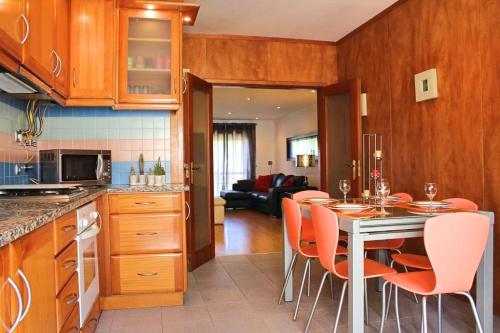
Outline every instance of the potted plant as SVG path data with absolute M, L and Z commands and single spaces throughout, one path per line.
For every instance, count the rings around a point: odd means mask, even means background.
M 142 152 L 139 157 L 139 184 L 141 185 L 145 185 L 146 183 L 144 171 L 144 158 Z
M 130 171 L 130 178 L 129 176 L 130 181 L 130 185 L 137 185 L 137 178 L 135 170 L 133 166 L 131 166 Z
M 157 186 L 161 186 L 165 184 L 165 169 L 162 167 L 160 158 L 158 158 L 158 160 L 154 167 L 155 179 L 155 185 Z
M 149 186 L 153 186 L 155 182 L 155 174 L 153 170 L 153 169 L 150 168 L 148 171 L 147 180 L 147 185 Z

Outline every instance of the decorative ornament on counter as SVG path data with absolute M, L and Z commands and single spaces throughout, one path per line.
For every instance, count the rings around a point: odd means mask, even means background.
M 130 173 L 130 178 L 129 176 L 130 181 L 130 185 L 137 185 L 137 178 L 135 170 L 133 166 L 131 166 Z
M 155 180 L 154 184 L 156 185 L 154 186 L 160 186 L 165 185 L 165 173 L 166 173 L 164 168 L 161 164 L 161 160 L 162 159 L 158 158 L 157 162 L 154 167 Z
M 146 185 L 146 180 L 144 172 L 144 158 L 142 152 L 139 156 L 139 185 Z
M 378 180 L 383 178 L 383 139 L 382 135 L 374 133 L 363 134 L 362 161 L 362 166 L 363 170 L 362 175 L 362 179 L 363 197 L 369 197 L 371 193 L 376 193 L 376 185 Z
M 147 181 L 147 185 L 150 186 L 154 186 L 155 182 L 155 175 L 152 169 L 151 168 L 148 170 Z

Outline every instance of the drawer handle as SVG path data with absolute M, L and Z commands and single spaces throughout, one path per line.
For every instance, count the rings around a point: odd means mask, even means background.
M 153 236 L 159 234 L 156 232 L 139 232 L 135 234 L 138 236 Z
M 78 300 L 78 295 L 76 293 L 72 293 L 74 294 L 70 294 L 68 297 L 64 298 L 66 299 L 64 300 L 65 304 L 70 305 L 76 303 Z
M 145 277 L 154 276 L 158 275 L 158 273 L 154 272 L 150 272 L 146 273 L 137 273 L 137 275 Z
M 76 230 L 76 226 L 74 225 L 68 225 L 63 227 L 60 229 L 64 232 L 69 232 L 75 230 Z
M 152 205 L 156 204 L 156 202 L 135 202 L 136 205 Z
M 63 263 L 63 268 L 68 269 L 72 268 L 77 266 L 77 261 L 75 260 L 69 260 Z

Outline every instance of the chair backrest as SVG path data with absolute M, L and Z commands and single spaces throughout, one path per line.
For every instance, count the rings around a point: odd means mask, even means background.
M 326 199 L 330 198 L 329 193 L 316 190 L 307 190 L 303 191 L 297 192 L 292 195 L 292 199 L 296 201 L 299 201 L 304 199 L 317 198 Z
M 300 252 L 300 243 L 302 223 L 302 216 L 299 204 L 295 201 L 289 198 L 283 198 L 282 202 L 283 214 L 285 220 L 287 236 L 290 245 L 295 252 Z
M 339 231 L 337 215 L 335 213 L 328 209 L 319 205 L 311 205 L 311 215 L 319 258 L 321 265 L 326 269 L 335 273 L 334 262 L 339 236 Z
M 433 293 L 448 293 L 469 291 L 486 246 L 489 229 L 489 219 L 485 216 L 475 213 L 463 212 L 441 215 L 427 220 L 424 229 L 424 241 L 426 250 L 435 274 L 436 282 Z
M 393 196 L 400 198 L 402 201 L 407 202 L 411 202 L 413 201 L 413 197 L 409 194 L 407 193 L 401 192 L 399 193 L 394 193 Z
M 478 205 L 472 201 L 462 198 L 449 198 L 442 201 L 452 203 L 455 208 L 465 210 L 473 211 L 477 211 L 478 209 Z

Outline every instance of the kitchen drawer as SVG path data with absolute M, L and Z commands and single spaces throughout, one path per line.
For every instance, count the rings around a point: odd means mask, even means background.
M 78 277 L 77 273 L 74 273 L 69 281 L 59 294 L 56 299 L 57 321 L 58 332 L 62 327 L 71 313 L 73 309 L 78 302 L 78 294 L 79 296 L 78 287 Z
M 182 209 L 181 193 L 166 193 L 150 194 L 152 193 L 139 194 L 133 193 L 135 194 L 117 194 L 109 195 L 109 214 L 144 213 L 157 213 L 180 212 Z
M 79 312 L 79 304 L 77 303 L 73 308 L 68 318 L 64 324 L 59 332 L 62 333 L 76 333 L 80 332 L 79 327 L 80 327 Z
M 85 323 L 79 332 L 84 333 L 94 333 L 96 330 L 101 312 L 99 298 L 98 298 L 94 304 L 91 310 Z
M 118 294 L 149 293 L 159 293 L 179 291 L 183 291 L 184 283 L 184 267 L 182 254 L 143 255 L 132 255 L 115 257 L 111 257 L 111 272 L 112 294 Z
M 56 255 L 63 249 L 72 241 L 76 238 L 77 232 L 77 223 L 76 210 L 75 210 L 61 217 L 56 219 L 54 225 L 54 238 L 55 240 L 54 245 L 55 249 L 54 250 Z
M 180 213 L 175 214 L 132 214 L 110 215 L 110 235 L 111 255 L 136 254 L 178 252 L 182 252 L 183 230 L 183 223 Z
M 61 252 L 56 258 L 56 294 L 58 294 L 72 275 L 76 270 L 77 266 L 77 246 L 76 241 L 72 241 L 70 245 Z

